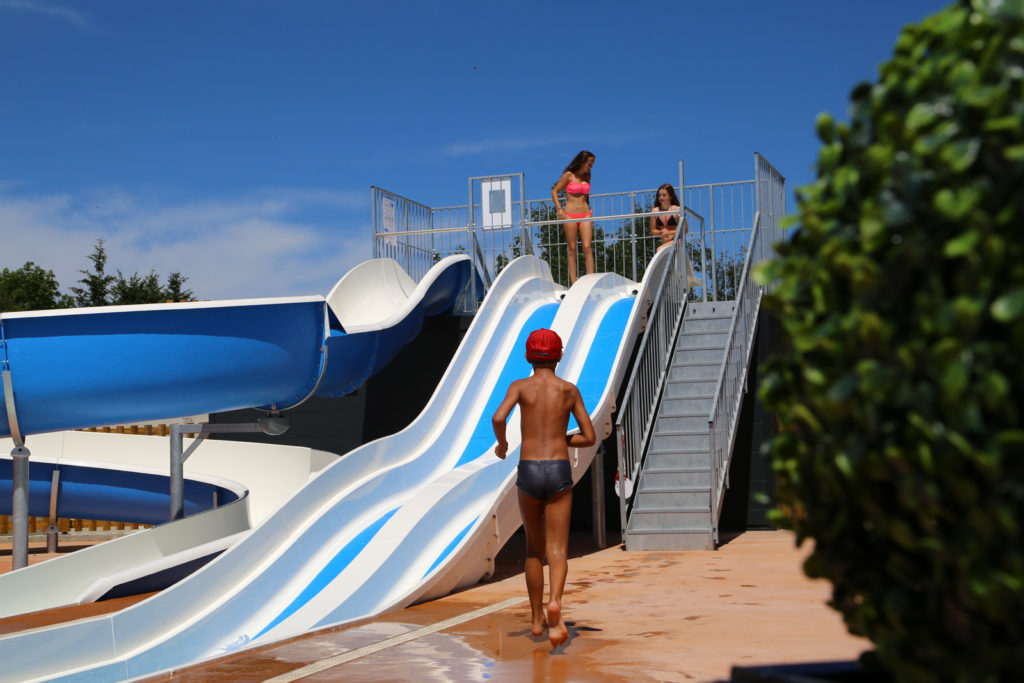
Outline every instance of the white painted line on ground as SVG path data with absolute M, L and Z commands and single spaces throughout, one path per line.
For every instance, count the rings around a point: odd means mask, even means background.
M 524 597 L 513 597 L 491 605 L 414 630 L 382 641 L 346 652 L 333 657 L 318 661 L 284 674 L 265 680 L 264 683 L 289 683 L 339 665 L 419 638 L 506 608 L 528 600 Z

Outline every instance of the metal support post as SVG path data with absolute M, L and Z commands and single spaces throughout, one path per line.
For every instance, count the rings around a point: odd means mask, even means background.
M 170 435 L 170 517 L 171 521 L 184 518 L 183 491 L 184 486 L 183 467 L 184 460 L 183 451 L 183 425 L 176 424 L 171 426 Z M 195 425 L 187 425 L 192 429 L 196 429 Z
M 198 447 L 209 433 L 248 433 L 261 432 L 273 436 L 280 435 L 288 429 L 287 419 L 279 413 L 271 413 L 262 416 L 255 423 L 215 424 L 175 424 L 170 427 L 170 517 L 172 521 L 184 518 L 184 481 L 183 466 L 185 461 Z M 183 449 L 183 436 L 187 433 L 199 434 L 187 450 Z
M 58 517 L 58 503 L 60 472 L 59 466 L 54 468 L 51 480 L 51 488 L 49 512 L 49 524 L 46 532 L 47 550 L 48 553 L 54 553 L 58 552 L 58 541 L 59 529 L 57 521 Z
M 29 457 L 31 452 L 24 446 L 25 441 L 19 426 L 11 372 L 5 357 L 0 364 L 3 389 L 4 405 L 8 421 L 11 437 L 15 445 L 11 452 L 12 460 L 12 569 L 18 569 L 27 566 L 28 544 Z M 2 322 L 0 324 L 0 348 L 4 347 Z
M 637 282 L 637 265 L 636 242 L 636 236 L 637 230 L 636 221 L 631 221 L 625 224 L 630 226 L 628 230 L 630 239 L 630 260 L 632 264 L 632 268 L 631 272 L 627 277 Z M 630 192 L 628 196 L 629 200 L 629 206 L 631 210 L 636 210 L 636 196 L 634 192 Z M 625 257 L 623 253 L 623 275 L 626 268 Z M 645 229 L 648 224 L 645 219 L 642 224 Z M 655 194 L 655 204 L 657 203 L 656 198 L 656 191 Z
M 592 519 L 594 544 L 599 550 L 607 547 L 604 484 L 604 445 L 602 444 L 596 452 L 591 469 L 592 479 Z
M 19 569 L 28 565 L 28 509 L 29 487 L 29 462 L 30 452 L 25 446 L 16 446 L 11 453 L 13 461 L 12 537 L 12 569 Z

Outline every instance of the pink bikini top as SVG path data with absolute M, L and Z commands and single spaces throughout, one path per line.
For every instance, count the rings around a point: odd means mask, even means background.
M 590 194 L 590 182 L 568 182 L 565 188 L 568 193 L 573 194 Z

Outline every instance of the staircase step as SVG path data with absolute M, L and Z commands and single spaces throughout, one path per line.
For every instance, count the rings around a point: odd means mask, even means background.
M 648 462 L 648 466 L 644 470 L 639 491 L 658 490 L 684 490 L 688 487 L 699 487 L 706 491 L 710 488 L 711 474 L 709 467 L 657 467 Z
M 728 334 L 727 330 L 720 331 L 714 330 L 697 330 L 693 331 L 689 330 L 684 327 L 679 334 L 677 344 L 677 348 L 709 347 L 718 348 L 725 348 L 728 343 Z
M 658 508 L 638 509 L 634 506 L 627 531 L 649 531 L 663 529 L 684 527 L 689 528 L 705 528 L 710 530 L 711 522 L 711 513 L 709 507 L 701 509 L 695 507 L 686 509 L 668 507 Z
M 724 356 L 724 349 L 721 347 L 711 347 L 683 348 L 677 347 L 673 362 L 673 366 L 683 364 L 698 363 L 703 364 L 719 362 L 719 364 Z
M 656 450 L 660 452 L 690 451 L 701 450 L 706 451 L 710 450 L 710 436 L 706 428 L 702 431 L 666 431 L 662 432 L 656 431 L 652 437 L 651 450 Z
M 681 330 L 688 333 L 694 332 L 715 333 L 727 333 L 730 328 L 732 318 L 729 316 L 711 316 L 705 317 L 687 316 L 683 319 Z
M 713 379 L 688 379 L 684 380 L 680 379 L 666 381 L 664 399 L 684 398 L 713 398 L 717 384 L 717 378 Z
M 714 545 L 712 535 L 709 530 L 702 528 L 672 528 L 639 532 L 627 532 L 625 542 L 626 551 L 671 551 L 694 550 L 714 550 Z
M 711 396 L 691 396 L 687 397 L 664 397 L 661 406 L 659 413 L 674 416 L 692 416 L 703 415 L 707 417 L 713 404 Z
M 670 368 L 668 378 L 668 382 L 696 380 L 702 380 L 711 381 L 716 383 L 721 373 L 721 357 L 717 361 L 713 361 L 701 363 L 673 363 Z
M 696 451 L 682 452 L 670 451 L 672 452 L 648 451 L 645 469 L 667 470 L 678 469 L 710 469 L 710 453 L 705 449 Z
M 708 421 L 708 413 L 703 411 L 694 415 L 660 415 L 657 417 L 656 432 L 669 431 L 698 431 L 703 427 L 706 432 Z
M 641 481 L 641 486 L 638 490 L 633 510 L 634 513 L 655 509 L 678 511 L 685 511 L 701 509 L 701 506 L 709 506 L 710 496 L 710 489 L 708 485 L 696 486 L 656 488 L 647 486 L 643 483 L 648 479 L 645 472 Z M 711 479 L 709 473 L 707 479 Z
M 736 306 L 736 301 L 719 301 L 717 302 L 693 302 L 688 304 L 686 313 L 687 320 L 691 317 L 696 318 L 719 318 L 723 317 L 731 319 L 734 314 Z
M 706 425 L 701 429 L 675 430 L 664 429 L 666 430 L 661 430 L 656 427 L 653 436 L 656 437 L 665 437 L 677 439 L 682 438 L 693 437 L 697 439 L 708 436 L 708 429 Z M 687 448 L 695 449 L 694 448 L 708 447 L 704 446 L 691 445 Z

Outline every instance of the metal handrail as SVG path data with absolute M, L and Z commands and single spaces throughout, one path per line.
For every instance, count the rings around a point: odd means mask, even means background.
M 428 228 L 415 230 L 411 230 L 374 232 L 374 238 L 396 238 L 408 236 L 449 233 L 462 232 L 469 232 L 469 226 L 460 226 L 448 228 Z
M 470 231 L 470 236 L 473 242 L 476 264 L 480 271 L 484 282 L 485 290 L 490 288 L 492 283 L 492 279 L 484 261 L 483 252 L 475 231 Z M 473 278 L 471 286 L 475 296 L 475 278 Z
M 700 218 L 697 214 L 691 211 L 685 207 L 681 207 L 680 211 L 654 211 L 650 212 L 591 216 L 584 219 L 576 218 L 558 219 L 554 219 L 538 221 L 524 221 L 522 225 L 529 226 L 534 226 L 549 225 L 567 223 L 577 223 L 583 221 L 597 222 L 611 220 L 620 220 L 642 218 L 663 215 L 679 215 L 683 212 L 690 215 Z
M 717 525 L 728 474 L 727 459 L 733 448 L 739 421 L 739 411 L 745 391 L 750 359 L 753 347 L 753 336 L 756 331 L 756 319 L 760 306 L 762 290 L 750 276 L 752 262 L 765 232 L 761 227 L 761 215 L 759 211 L 755 216 L 754 229 L 746 256 L 739 287 L 736 307 L 728 334 L 728 344 L 721 365 L 708 420 L 711 476 L 710 503 L 714 540 L 718 542 Z
M 725 489 L 728 483 L 729 461 L 735 443 L 743 397 L 746 392 L 755 333 L 763 294 L 769 287 L 753 283 L 752 267 L 773 257 L 773 242 L 778 236 L 778 216 L 784 213 L 784 195 L 778 191 L 784 187 L 785 178 L 757 153 L 755 159 L 755 174 L 759 195 L 759 207 L 755 214 L 754 225 L 745 258 L 739 286 L 736 307 L 728 334 L 728 343 L 717 380 L 712 407 L 708 418 L 711 476 L 709 498 L 714 543 L 718 543 L 718 526 Z
M 428 206 L 404 196 L 377 186 L 371 184 L 371 191 L 387 195 L 424 209 L 430 210 L 431 207 Z
M 641 341 L 641 350 L 634 365 L 634 370 L 629 379 L 626 386 L 625 396 L 620 411 L 626 407 L 630 401 L 632 387 L 636 379 L 636 369 L 645 351 L 644 342 L 648 333 L 645 329 L 645 334 Z M 659 304 L 665 281 L 668 279 L 668 270 L 674 270 L 678 260 L 678 254 L 663 274 L 658 286 L 657 292 L 651 306 L 651 312 L 655 311 Z M 704 218 L 699 214 L 686 207 L 682 207 L 682 211 L 700 221 L 703 227 Z M 685 234 L 677 231 L 673 243 L 673 250 L 679 241 L 685 241 Z M 684 289 L 689 287 L 688 273 L 684 270 Z M 678 215 L 679 212 L 655 212 L 651 215 L 668 214 Z M 703 241 L 703 228 L 701 234 L 701 241 Z M 647 319 L 651 318 L 650 312 Z M 685 252 L 682 258 L 686 258 Z M 685 260 L 681 263 L 685 265 Z
M 438 256 L 467 252 L 476 261 L 482 260 L 469 235 L 475 229 L 484 265 L 493 277 L 512 257 L 532 253 L 552 260 L 552 274 L 557 281 L 566 282 L 568 262 L 565 255 L 553 251 L 567 246 L 558 227 L 573 220 L 552 215 L 551 199 L 513 200 L 512 206 L 515 219 L 510 229 L 481 229 L 472 222 L 482 207 L 463 205 L 430 209 L 399 194 L 373 187 L 373 213 L 374 257 L 393 257 L 415 278 L 420 277 Z M 742 257 L 738 251 L 749 241 L 754 179 L 724 183 L 714 183 L 689 186 L 674 184 L 685 206 L 690 225 L 687 241 L 693 267 L 701 273 L 706 287 L 692 287 L 700 300 L 716 300 L 722 286 L 731 289 L 739 279 Z M 638 282 L 660 239 L 647 231 L 647 222 L 660 212 L 651 211 L 655 189 L 590 194 L 595 214 L 592 242 L 596 269 L 618 272 Z M 385 232 L 382 227 L 385 216 L 381 198 L 395 200 L 394 221 Z M 690 215 L 693 210 L 708 217 L 698 225 Z M 725 274 L 718 260 L 731 254 Z M 696 247 L 698 243 L 706 246 L 698 255 Z M 539 220 L 548 212 L 550 221 Z
M 638 354 L 625 389 L 623 401 L 619 407 L 615 427 L 620 446 L 618 456 L 620 522 L 623 538 L 625 537 L 627 500 L 625 482 L 627 478 L 635 479 L 646 453 L 644 446 L 649 440 L 656 416 L 657 402 L 667 377 L 675 341 L 685 311 L 686 295 L 689 285 L 686 264 L 687 255 L 682 247 L 683 231 L 677 231 L 672 244 L 673 258 L 662 274 L 648 316 L 648 323 L 641 340 Z M 642 420 L 642 429 L 636 429 Z
M 711 451 L 711 488 L 710 501 L 715 542 L 718 543 L 718 520 L 721 513 L 729 469 L 727 461 L 734 445 L 739 424 L 739 412 L 746 389 L 746 382 L 750 369 L 751 355 L 754 350 L 754 335 L 757 331 L 757 316 L 761 307 L 762 289 L 750 276 L 756 250 L 760 248 L 766 231 L 761 224 L 761 212 L 754 217 L 754 230 L 750 249 L 746 254 L 736 307 L 729 330 L 729 340 L 715 390 L 711 413 L 708 417 L 709 444 Z

